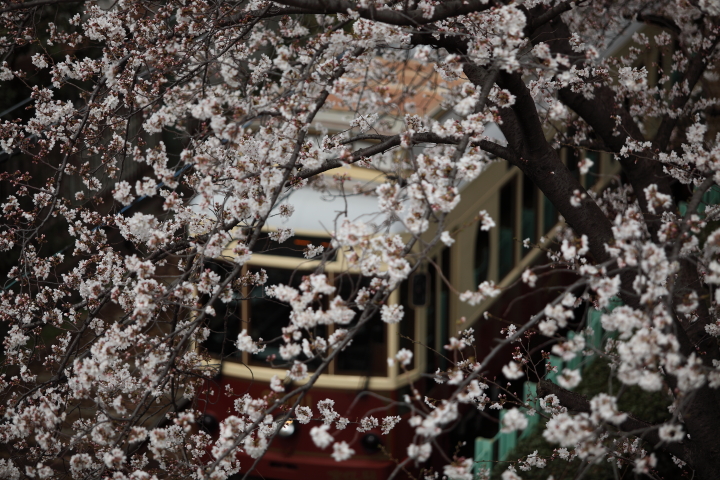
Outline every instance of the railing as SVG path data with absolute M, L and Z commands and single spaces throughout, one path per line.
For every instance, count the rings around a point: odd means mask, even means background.
M 493 463 L 505 461 L 513 451 L 518 441 L 532 435 L 539 424 L 542 417 L 538 413 L 527 417 L 528 425 L 522 432 L 498 433 L 492 438 L 477 437 L 475 441 L 474 452 L 474 470 L 476 476 L 481 469 L 492 470 Z M 552 354 L 547 362 L 558 369 L 549 372 L 544 376 L 546 380 L 554 382 L 558 374 L 564 369 L 582 369 L 590 365 L 595 359 L 598 354 L 594 353 L 586 356 L 579 354 L 569 361 L 565 361 Z M 602 349 L 603 345 L 604 332 L 601 325 L 601 317 L 604 312 L 593 309 L 589 309 L 587 324 L 591 329 L 593 333 L 586 332 L 586 346 L 585 351 L 589 350 L 595 352 Z M 523 394 L 522 399 L 529 408 L 523 408 L 523 410 L 533 409 L 537 412 L 540 408 L 537 398 L 537 384 L 533 382 L 525 382 L 523 386 Z M 606 311 L 610 311 L 621 303 L 618 301 L 613 301 Z M 570 332 L 568 336 L 568 340 L 581 333 Z M 507 410 L 500 410 L 500 422 L 501 422 Z

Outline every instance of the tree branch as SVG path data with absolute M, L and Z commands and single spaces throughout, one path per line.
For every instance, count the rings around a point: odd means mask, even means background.
M 485 140 L 480 140 L 482 141 L 471 144 L 474 146 L 479 146 L 483 150 L 507 161 L 514 165 L 519 165 L 519 158 L 508 148 L 491 141 Z
M 0 9 L 0 14 L 3 13 L 25 9 L 43 6 L 60 4 L 73 3 L 85 3 L 86 0 L 35 0 L 30 2 L 20 3 L 11 3 L 6 7 Z
M 680 28 L 677 24 L 673 19 L 658 15 L 641 13 L 637 15 L 637 20 L 641 22 L 649 24 L 658 26 L 672 30 L 675 34 L 679 34 L 681 32 Z
M 353 3 L 343 0 L 280 0 L 276 3 L 311 11 L 316 13 L 333 14 L 338 13 L 347 15 L 348 11 L 356 11 L 363 18 L 389 24 L 401 26 L 423 25 L 432 23 L 449 18 L 487 10 L 493 7 L 494 2 L 478 0 L 457 0 L 447 1 L 435 7 L 431 17 L 426 17 L 422 9 L 415 9 L 404 12 L 395 10 L 370 8 L 359 8 Z
M 619 154 L 629 138 L 638 141 L 645 141 L 644 135 L 626 108 L 619 104 L 615 97 L 615 92 L 609 87 L 604 85 L 594 89 L 593 98 L 589 99 L 583 94 L 575 92 L 569 87 L 558 90 L 558 98 L 581 117 L 603 141 L 608 149 Z M 670 179 L 663 171 L 662 165 L 655 160 L 640 156 L 631 155 L 619 159 L 637 197 L 651 235 L 656 239 L 661 223 L 662 213 L 673 208 L 672 206 L 665 210 L 649 211 L 643 190 L 652 184 L 656 184 L 660 192 L 672 196 Z M 553 21 L 539 28 L 532 40 L 534 44 L 542 42 L 547 43 L 553 52 L 577 59 L 579 55 L 573 51 L 569 43 L 570 31 L 560 17 L 556 17 Z M 616 123 L 619 118 L 620 124 Z
M 504 108 L 500 110 L 502 121 L 500 127 L 508 142 L 508 148 L 503 151 L 496 146 L 486 144 L 487 147 L 493 149 L 520 168 L 556 207 L 577 234 L 587 236 L 591 252 L 596 262 L 600 263 L 611 260 L 605 248 L 605 244 L 609 243 L 614 239 L 610 222 L 594 201 L 587 195 L 581 209 L 569 203 L 576 190 L 585 194 L 585 189 L 561 161 L 556 152 L 547 141 L 536 109 L 535 102 L 520 75 L 503 73 L 498 76 L 498 85 L 509 90 L 516 97 L 515 104 L 510 108 Z M 483 69 L 477 66 L 467 64 L 464 70 L 469 80 L 480 86 L 484 79 Z M 508 155 L 508 149 L 513 155 Z
M 715 36 L 709 46 L 696 54 L 686 71 L 682 81 L 687 83 L 687 93 L 677 97 L 673 100 L 670 108 L 674 111 L 682 110 L 689 101 L 692 91 L 707 67 L 707 61 L 711 56 L 720 38 Z M 666 113 L 660 125 L 653 140 L 653 146 L 655 149 L 664 150 L 669 143 L 673 132 L 679 120 L 679 115 L 672 116 Z
M 529 13 L 525 13 L 528 18 L 525 29 L 526 36 L 529 37 L 535 30 L 553 20 L 564 12 L 568 11 L 582 3 L 583 0 L 579 1 L 568 1 L 570 0 L 556 4 L 556 5 L 551 8 L 536 16 Z
M 380 143 L 354 151 L 348 158 L 336 158 L 327 160 L 320 166 L 314 169 L 301 171 L 296 178 L 305 179 L 344 165 L 355 163 L 363 158 L 382 153 L 401 144 L 401 139 L 399 134 L 394 136 L 374 135 L 362 135 L 343 142 L 345 144 L 368 139 L 377 140 L 381 140 Z M 443 137 L 431 132 L 415 133 L 411 138 L 411 144 L 431 143 L 444 144 L 458 144 L 461 139 L 453 138 Z

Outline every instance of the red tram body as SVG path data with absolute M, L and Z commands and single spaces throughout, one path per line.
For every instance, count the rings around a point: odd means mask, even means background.
M 405 453 L 400 451 L 401 439 L 411 437 L 412 433 L 406 422 L 402 422 L 386 436 L 381 436 L 381 432 L 377 429 L 364 433 L 358 433 L 351 425 L 334 437 L 339 441 L 346 441 L 356 452 L 351 459 L 337 463 L 330 455 L 329 449 L 321 450 L 314 445 L 309 432 L 316 422 L 302 426 L 295 422 L 295 432 L 287 437 L 276 437 L 254 470 L 254 475 L 260 478 L 283 480 L 298 480 L 302 479 L 323 480 L 382 480 L 388 477 L 396 466 L 395 462 L 388 458 L 380 448 L 370 451 L 362 446 L 362 437 L 373 436 L 382 439 L 384 449 L 395 458 L 403 457 Z M 345 413 L 348 418 L 359 418 L 372 411 L 386 407 L 386 402 L 369 395 L 361 396 L 358 401 L 357 392 L 341 389 L 315 388 L 303 400 L 302 404 L 313 407 L 317 400 L 329 398 L 335 401 L 335 410 Z M 250 393 L 254 398 L 269 394 L 268 384 L 254 383 L 232 378 L 222 378 L 218 383 L 220 388 L 230 385 L 234 391 Z M 215 403 L 208 402 L 202 406 L 206 414 L 221 419 L 234 409 L 232 400 L 223 394 L 222 399 Z M 240 456 L 243 472 L 256 461 L 242 452 Z M 397 392 L 388 392 L 390 400 L 397 400 Z M 398 414 L 391 409 L 388 414 Z

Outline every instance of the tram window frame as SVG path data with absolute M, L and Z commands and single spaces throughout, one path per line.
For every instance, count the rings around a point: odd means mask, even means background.
M 275 316 L 279 318 L 277 323 L 280 329 L 277 336 L 268 338 L 262 337 L 266 341 L 271 341 L 282 336 L 282 328 L 288 325 L 291 308 L 284 303 L 270 298 L 265 295 L 265 285 L 252 287 L 244 296 L 245 302 L 242 312 L 247 329 L 252 338 L 256 339 L 261 337 L 260 333 L 256 331 L 253 319 L 253 300 L 261 298 L 270 303 L 277 305 L 278 310 L 285 310 L 286 314 L 278 312 Z M 297 288 L 302 282 L 302 278 L 313 271 L 312 269 L 288 269 L 280 267 L 260 266 L 250 266 L 249 270 L 264 270 L 268 276 L 267 284 L 272 285 L 280 283 Z M 263 352 L 253 355 L 248 354 L 247 365 L 263 367 L 267 365 L 267 359 L 274 355 L 280 359 L 279 349 L 282 344 L 281 340 L 268 344 Z M 273 269 L 288 274 L 289 283 L 271 279 Z M 318 325 L 312 329 L 315 335 L 327 336 L 327 328 L 323 325 Z M 309 371 L 314 371 L 321 363 L 318 358 L 307 364 Z M 326 309 L 332 297 L 325 296 L 315 307 L 321 306 Z M 258 290 L 262 297 L 252 295 Z M 269 304 L 264 304 L 265 309 Z
M 263 239 L 259 242 L 259 246 L 263 250 L 255 253 L 261 255 L 286 257 L 304 259 L 307 246 L 313 244 L 315 247 L 322 246 L 326 252 L 331 248 L 331 237 L 321 237 L 306 235 L 296 235 L 282 243 L 279 243 L 269 237 Z M 330 260 L 332 261 L 337 253 L 336 252 Z
M 543 227 L 544 233 L 550 232 L 555 226 L 558 222 L 559 219 L 557 210 L 553 203 L 543 194 Z
M 410 377 L 405 377 L 403 372 L 399 372 L 398 366 L 391 367 L 387 366 L 387 358 L 394 356 L 400 343 L 399 334 L 403 325 L 389 325 L 380 321 L 384 336 L 383 347 L 378 350 L 377 365 L 381 360 L 383 367 L 382 375 L 378 370 L 369 372 L 347 371 L 339 371 L 337 364 L 337 358 L 333 360 L 323 374 L 348 379 L 365 378 L 372 382 L 378 379 L 384 385 L 407 382 Z M 243 273 L 252 270 L 266 269 L 275 267 L 291 271 L 295 275 L 303 276 L 316 270 L 319 261 L 302 261 L 296 258 L 259 254 L 254 256 L 243 268 Z M 242 355 L 235 355 L 235 351 L 226 353 L 222 358 L 216 353 L 208 352 L 214 360 L 227 361 L 227 364 L 244 364 L 253 368 L 253 378 L 259 378 L 271 374 L 275 374 L 281 369 L 266 362 L 252 361 L 251 354 L 242 351 Z M 248 304 L 250 287 L 243 287 L 238 293 L 242 301 L 240 311 L 235 322 L 238 332 L 244 329 L 251 331 L 251 318 L 248 318 Z M 334 284 L 337 276 L 348 274 L 346 263 L 341 254 L 325 265 L 325 272 L 330 283 Z M 409 320 L 413 322 L 411 329 L 417 343 L 420 330 L 423 326 L 425 313 L 421 315 L 413 311 L 410 316 L 407 313 L 415 308 L 408 302 L 405 307 L 406 317 L 401 324 Z M 415 359 L 407 370 L 413 377 L 421 374 L 420 369 L 421 365 L 417 347 L 412 349 Z M 245 370 L 231 366 L 229 376 L 245 377 Z M 390 296 L 389 303 L 400 303 L 400 291 L 396 291 Z M 327 331 L 328 336 L 333 333 L 335 326 L 330 324 Z M 409 281 L 399 287 L 399 290 L 410 288 Z M 361 277 L 360 272 L 354 271 L 349 274 Z M 417 306 L 423 312 L 427 311 L 424 306 Z M 391 335 L 398 336 L 398 340 L 391 339 Z M 333 295 L 327 298 L 327 302 L 332 301 Z M 349 328 L 338 324 L 337 328 Z M 342 386 L 347 383 L 341 381 Z
M 441 270 L 445 280 L 441 279 L 440 318 L 440 324 L 441 330 L 438 336 L 439 341 L 438 352 L 448 342 L 449 336 L 448 332 L 449 328 L 452 304 L 454 298 L 451 292 L 451 288 L 449 284 L 452 284 L 452 247 L 446 247 L 441 253 Z
M 238 295 L 238 292 L 233 292 L 233 298 L 227 303 L 217 301 L 213 306 L 215 314 L 206 316 L 205 325 L 210 332 L 207 339 L 203 342 L 203 346 L 213 359 L 226 359 L 232 356 L 241 357 L 241 355 L 237 355 L 238 351 L 234 346 L 233 336 L 236 339 L 242 328 L 239 323 L 232 324 L 229 320 L 233 315 L 227 312 L 228 306 L 239 311 L 242 307 L 242 294 Z M 222 277 L 224 273 L 230 270 L 226 261 L 220 260 L 209 260 L 204 264 L 204 269 L 212 271 Z M 206 344 L 211 338 L 220 344 L 219 352 Z M 203 303 L 209 299 L 210 295 L 203 295 Z M 224 349 L 229 346 L 228 352 Z M 228 331 L 233 332 L 228 336 Z
M 277 303 L 279 308 L 289 310 L 288 306 L 264 295 L 265 284 L 251 287 L 243 286 L 240 291 L 233 292 L 233 300 L 227 304 L 215 304 L 216 315 L 209 319 L 208 326 L 211 331 L 211 335 L 217 336 L 222 332 L 223 349 L 229 344 L 234 346 L 234 339 L 245 328 L 255 340 L 261 336 L 258 332 L 253 331 L 252 312 L 252 307 L 251 303 L 254 298 L 262 298 L 268 302 Z M 203 345 L 212 358 L 224 361 L 238 362 L 255 367 L 268 367 L 267 358 L 274 354 L 279 357 L 278 349 L 281 344 L 277 341 L 269 344 L 261 354 L 253 355 L 247 352 L 239 352 L 235 347 L 228 351 L 213 349 L 209 347 L 206 340 Z M 289 269 L 264 265 L 245 265 L 242 271 L 243 276 L 250 271 L 266 271 L 279 270 L 289 272 L 290 282 L 283 282 L 295 287 L 299 285 L 303 276 L 314 271 L 310 269 Z M 320 362 L 316 360 L 307 364 L 309 371 L 314 371 Z M 279 313 L 280 325 L 287 326 L 288 311 L 287 316 Z M 212 325 L 218 325 L 220 317 L 224 326 L 221 331 Z M 226 308 L 232 304 L 236 313 L 228 313 Z M 252 292 L 258 292 L 263 296 L 254 296 Z M 274 339 L 262 337 L 264 341 L 271 341 Z M 278 279 L 270 280 L 270 275 L 267 279 L 271 282 L 277 282 Z M 327 305 L 328 299 L 323 299 L 323 304 Z M 326 330 L 325 326 L 319 326 L 315 327 Z
M 358 356 L 352 352 L 358 347 L 358 336 L 354 338 L 352 343 L 343 351 L 339 353 L 331 363 L 333 375 L 348 375 L 366 377 L 386 377 L 390 375 L 387 359 L 389 346 L 389 328 L 380 318 L 379 310 L 363 327 L 357 335 L 369 334 L 370 344 L 366 345 L 360 345 L 360 349 L 368 349 L 370 358 L 369 369 L 362 369 L 345 368 L 340 364 L 347 359 L 356 361 Z M 352 277 L 356 277 L 357 285 L 352 288 L 350 298 L 351 300 L 360 288 L 369 286 L 369 279 L 358 274 L 350 274 L 343 272 L 337 278 L 331 273 L 333 284 L 337 288 L 336 292 L 340 292 L 337 282 L 347 278 L 352 282 Z M 378 349 L 371 340 L 378 334 L 372 330 L 378 327 L 381 329 L 383 337 Z M 350 329 L 361 318 L 363 311 L 356 310 L 356 316 L 351 323 L 340 328 Z M 385 354 L 375 358 L 375 349 Z M 330 325 L 330 334 L 335 330 Z M 385 371 L 381 375 L 379 371 Z
M 492 239 L 489 231 L 483 230 L 483 226 L 480 222 L 477 227 L 474 252 L 474 263 L 473 272 L 475 285 L 478 285 L 484 281 L 489 280 L 490 274 L 490 263 L 492 252 Z
M 238 310 L 242 308 L 242 298 L 234 298 L 242 296 L 234 295 L 232 300 L 226 304 L 221 302 L 215 306 L 215 315 L 207 317 L 207 322 L 206 327 L 210 332 L 202 345 L 214 359 L 226 359 L 232 357 L 242 360 L 243 353 L 234 348 L 234 343 L 231 339 L 238 336 L 241 330 L 241 323 L 231 320 L 234 315 L 226 310 L 230 307 Z M 208 344 L 209 343 L 220 344 L 218 349 Z
M 568 169 L 576 180 L 582 184 L 583 179 L 581 177 L 581 173 L 579 167 L 579 163 L 582 157 L 583 153 L 579 149 L 575 148 L 563 147 L 561 150 L 560 155 L 561 159 L 565 164 Z
M 416 308 L 412 307 L 411 299 L 412 291 L 411 292 L 412 284 L 402 285 L 399 289 L 399 303 L 404 306 L 404 318 L 399 324 L 398 333 L 400 337 L 398 342 L 399 348 L 404 348 L 414 353 L 409 365 L 405 366 L 405 370 L 411 371 L 416 369 L 418 364 L 418 356 L 415 348 L 417 339 L 418 325 Z
M 427 303 L 425 309 L 425 336 L 424 343 L 430 348 L 437 348 L 437 313 L 439 294 L 439 288 L 438 284 L 439 276 L 437 273 L 436 265 L 438 264 L 438 260 L 436 256 L 429 266 L 428 273 L 428 278 L 430 291 Z M 426 361 L 426 373 L 433 373 L 439 367 L 438 360 L 438 356 L 434 355 L 429 355 Z
M 586 190 L 590 190 L 601 181 L 602 176 L 601 163 L 601 156 L 599 152 L 593 151 L 583 151 L 584 158 L 589 158 L 593 163 L 584 176 L 583 184 Z
M 500 187 L 498 195 L 499 208 L 498 235 L 498 278 L 502 280 L 514 269 L 517 262 L 516 247 L 515 243 L 517 224 L 517 184 L 518 175 L 513 175 L 513 177 Z
M 529 238 L 531 244 L 536 243 L 538 238 L 539 223 L 539 190 L 536 185 L 532 182 L 528 176 L 523 174 L 522 177 L 522 196 L 520 208 L 521 232 L 522 241 Z M 532 216 L 528 220 L 528 214 Z M 529 253 L 530 249 L 525 252 Z

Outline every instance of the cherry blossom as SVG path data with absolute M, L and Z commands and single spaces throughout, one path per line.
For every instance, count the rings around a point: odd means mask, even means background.
M 520 451 L 502 475 L 505 480 L 550 461 L 619 462 L 639 475 L 650 474 L 665 454 L 697 479 L 711 479 L 720 468 L 714 433 L 720 428 L 714 390 L 720 387 L 720 229 L 716 194 L 720 184 L 720 148 L 716 117 L 720 26 L 717 2 L 423 1 L 412 2 L 283 0 L 235 2 L 125 0 L 113 3 L 48 1 L 3 4 L 0 79 L 9 92 L 0 125 L 2 175 L 0 246 L 5 281 L 0 296 L 4 354 L 0 382 L 3 410 L 1 476 L 9 478 L 225 478 L 255 467 L 239 463 L 239 453 L 260 460 L 287 419 L 308 426 L 314 444 L 340 463 L 353 457 L 356 446 L 334 436 L 352 423 L 360 433 L 380 428 L 384 435 L 406 419 L 415 435 L 398 449 L 397 466 L 437 459 L 448 479 L 472 479 L 472 460 L 437 451 L 436 438 L 452 429 L 466 408 L 505 410 L 501 428 L 506 432 L 525 428 L 533 415 L 545 416 L 542 436 L 559 447 L 550 460 Z M 411 282 L 430 272 L 440 278 L 449 307 L 440 344 L 388 350 L 389 378 L 403 377 L 404 397 L 392 400 L 408 417 L 382 411 L 352 415 L 329 399 L 308 402 L 317 383 L 369 325 L 402 332 L 415 318 L 415 306 L 398 303 Z M 665 395 L 673 417 L 663 424 L 640 426 L 618 406 L 623 394 L 605 392 L 590 398 L 568 391 L 581 385 L 583 362 L 591 355 L 611 366 L 612 377 L 622 384 Z M 277 370 L 264 377 L 264 394 L 217 392 L 209 385 L 233 354 Z M 265 299 L 287 314 L 270 338 L 260 338 L 246 305 Z M 470 269 L 475 252 L 462 250 L 472 236 L 512 252 L 508 270 L 493 256 L 486 271 Z M 522 198 L 522 218 L 508 219 L 495 192 L 472 202 L 477 186 L 505 182 L 516 177 L 511 204 Z M 518 290 L 545 296 L 523 320 L 488 314 Z M 202 396 L 219 395 L 232 406 L 212 435 L 200 429 Z M 433 354 L 445 357 L 432 379 L 443 384 L 443 398 L 435 398 L 416 382 Z M 538 378 L 539 412 L 510 385 L 497 384 L 498 373 L 515 382 Z M 278 282 L 271 267 L 258 268 L 259 259 L 284 257 L 298 262 L 292 277 Z M 306 240 L 305 225 L 321 216 L 323 239 Z M 531 236 L 525 230 L 530 190 L 538 224 Z M 461 270 L 444 279 L 442 249 Z M 488 342 L 477 342 L 491 322 L 503 322 Z M 312 211 L 310 197 L 327 202 L 327 211 Z M 538 333 L 547 344 L 540 353 L 531 344 Z M 602 333 L 589 328 L 591 315 L 599 316 Z M 233 308 L 246 316 L 228 326 Z M 646 438 L 657 447 L 647 452 L 637 438 Z M 215 341 L 223 351 L 214 357 L 207 347 Z M 550 355 L 573 367 L 554 368 Z M 567 276 L 562 285 L 550 280 L 555 272 Z

